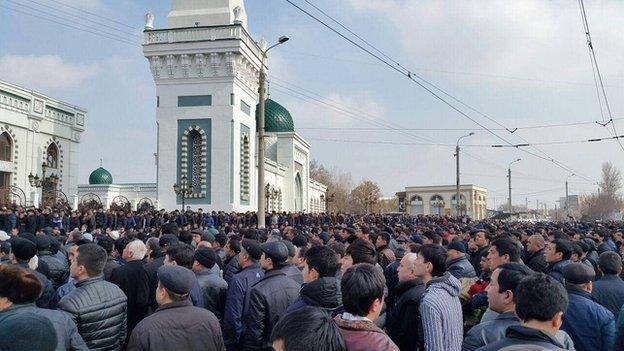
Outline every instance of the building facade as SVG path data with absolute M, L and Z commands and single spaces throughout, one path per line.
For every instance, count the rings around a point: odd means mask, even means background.
M 9 83 L 0 81 L 0 200 L 6 203 L 37 206 L 42 203 L 49 204 L 58 201 L 72 203 L 72 195 L 76 193 L 78 182 L 78 149 L 81 135 L 85 130 L 87 111 L 79 107 Z M 53 176 L 50 180 L 42 183 L 40 188 L 31 185 L 29 179 L 31 174 L 41 180 L 45 169 L 46 177 Z
M 257 136 L 256 117 L 261 59 L 267 43 L 254 41 L 247 31 L 247 17 L 242 0 L 199 1 L 189 0 L 173 0 L 165 29 L 153 29 L 153 15 L 147 14 L 143 52 L 150 65 L 157 91 L 156 116 L 158 129 L 157 172 L 157 198 L 161 208 L 172 209 L 182 204 L 182 198 L 173 191 L 173 185 L 186 181 L 192 192 L 183 202 L 193 209 L 236 211 L 255 211 L 257 207 L 257 164 L 264 161 L 267 195 L 267 211 L 323 211 L 325 203 L 321 200 L 327 188 L 309 178 L 310 144 L 295 132 L 292 116 L 284 107 L 272 100 L 266 100 L 265 122 L 267 135 L 265 160 L 257 160 Z
M 134 183 L 114 184 L 112 174 L 101 166 L 90 174 L 89 179 L 89 184 L 79 185 L 77 194 L 74 198 L 73 208 L 102 208 L 106 209 L 113 208 L 120 209 L 145 210 L 158 209 L 159 205 L 156 196 L 157 189 L 155 183 Z
M 406 187 L 405 190 L 396 194 L 399 200 L 399 211 L 407 213 L 411 215 L 447 215 L 454 216 L 458 214 L 456 186 L 454 185 L 445 185 L 441 186 L 420 186 Z M 468 185 L 460 185 L 459 215 L 467 215 L 476 220 L 487 219 L 487 188 L 470 184 Z

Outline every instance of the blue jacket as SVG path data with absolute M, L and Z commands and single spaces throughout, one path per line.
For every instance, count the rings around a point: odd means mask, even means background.
M 476 273 L 474 268 L 468 259 L 465 256 L 454 259 L 448 261 L 448 266 L 447 271 L 458 279 L 463 278 L 476 278 Z
M 593 282 L 593 286 L 591 295 L 598 303 L 605 307 L 615 315 L 613 316 L 618 316 L 621 308 L 624 304 L 624 282 L 618 275 L 605 275 L 598 280 Z
M 233 276 L 229 283 L 224 314 L 223 325 L 223 335 L 225 344 L 228 350 L 237 350 L 243 326 L 242 321 L 243 312 L 247 301 L 247 297 L 252 285 L 261 280 L 264 276 L 264 271 L 258 264 L 254 264 L 243 269 L 238 273 Z
M 568 309 L 564 315 L 563 322 L 561 329 L 567 332 L 571 336 L 577 351 L 609 351 L 614 349 L 616 337 L 615 319 L 613 314 L 607 309 L 593 300 L 590 293 L 573 287 L 567 287 L 569 302 Z
M 551 277 L 560 283 L 564 285 L 565 281 L 563 274 L 563 270 L 566 266 L 570 264 L 572 262 L 569 260 L 563 260 L 557 262 L 553 264 L 549 264 L 545 269 L 543 272 Z

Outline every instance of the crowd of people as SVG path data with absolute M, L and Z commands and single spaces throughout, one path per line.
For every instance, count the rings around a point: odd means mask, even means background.
M 218 350 L 337 351 L 402 350 L 462 351 L 481 350 L 624 350 L 624 282 L 621 278 L 624 224 L 619 222 L 592 223 L 570 222 L 517 223 L 434 216 L 267 213 L 266 228 L 258 228 L 256 214 L 194 211 L 121 211 L 89 210 L 70 211 L 28 208 L 2 208 L 0 220 L 0 350 Z

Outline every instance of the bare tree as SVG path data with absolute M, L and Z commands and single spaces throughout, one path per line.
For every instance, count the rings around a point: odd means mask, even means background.
M 586 220 L 604 220 L 614 218 L 614 214 L 620 211 L 622 204 L 622 199 L 620 193 L 622 186 L 622 177 L 620 171 L 609 162 L 602 165 L 602 178 L 599 184 L 598 193 L 588 195 L 581 198 L 581 208 L 582 218 Z
M 362 180 L 350 193 L 351 204 L 351 208 L 352 212 L 361 213 L 367 213 L 372 212 L 374 205 L 378 202 L 381 195 L 381 191 L 376 183 L 370 180 Z
M 327 212 L 345 212 L 349 211 L 349 195 L 353 186 L 353 182 L 352 175 L 348 172 L 344 172 L 337 168 L 328 169 L 326 168 L 316 160 L 312 160 L 310 164 L 310 177 L 315 180 L 327 186 L 327 191 L 326 195 L 327 203 Z
M 621 173 L 618 169 L 614 167 L 612 163 L 607 162 L 602 165 L 602 177 L 601 181 L 599 185 L 602 193 L 615 199 L 619 198 L 619 193 L 622 187 L 622 178 Z

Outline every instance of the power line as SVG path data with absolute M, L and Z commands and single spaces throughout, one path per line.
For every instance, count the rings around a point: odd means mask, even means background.
M 82 9 L 78 7 L 67 4 L 61 1 L 55 0 L 49 0 L 52 2 L 64 7 L 73 9 L 80 12 L 96 17 L 101 18 L 131 29 L 136 30 L 141 28 L 134 27 L 127 24 L 123 22 L 113 19 L 109 17 L 102 16 L 101 14 L 94 13 L 87 10 Z
M 284 0 L 294 7 L 355 46 L 378 60 L 397 72 L 405 76 L 449 107 L 461 115 L 470 120 L 489 133 L 508 144 L 513 145 L 513 144 L 461 110 L 425 85 L 426 84 L 446 95 L 477 113 L 507 129 L 512 135 L 516 130 L 511 130 L 491 118 L 451 95 L 435 85 L 407 69 L 395 60 L 389 58 L 394 64 L 390 63 L 344 34 L 329 25 L 308 11 L 304 9 L 290 0 Z M 567 171 L 575 173 L 580 177 L 585 178 L 589 181 L 589 178 L 551 157 L 544 152 L 538 149 L 538 151 L 546 155 L 546 157 L 536 154 L 525 149 L 521 149 L 521 151 L 550 162 Z M 371 45 L 367 44 L 376 51 L 382 51 Z M 330 17 L 334 23 L 338 21 Z M 424 84 L 415 79 L 423 80 Z M 341 27 L 346 28 L 344 25 L 340 24 Z M 386 57 L 388 56 L 382 53 L 382 56 Z

